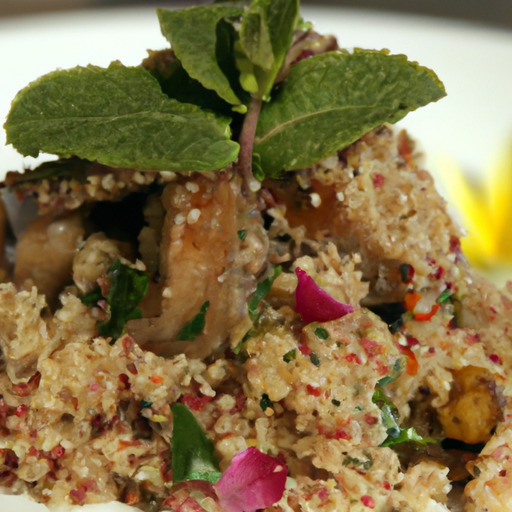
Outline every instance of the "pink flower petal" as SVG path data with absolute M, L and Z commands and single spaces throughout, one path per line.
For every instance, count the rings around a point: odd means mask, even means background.
M 252 446 L 234 456 L 230 465 L 215 486 L 219 499 L 220 505 L 228 512 L 250 512 L 268 507 L 280 500 L 284 492 L 288 468 L 277 459 L 261 452 Z
M 298 278 L 298 282 L 295 294 L 296 303 L 295 307 L 295 311 L 299 313 L 305 323 L 318 322 L 324 322 L 336 319 L 354 311 L 354 308 L 349 304 L 344 304 L 339 302 L 318 286 L 310 276 L 303 270 L 297 267 L 295 271 Z

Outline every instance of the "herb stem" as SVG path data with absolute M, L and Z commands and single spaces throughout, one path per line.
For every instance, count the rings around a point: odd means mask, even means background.
M 240 150 L 238 160 L 238 169 L 242 178 L 249 190 L 253 191 L 257 191 L 260 186 L 259 182 L 254 178 L 252 171 L 252 155 L 256 129 L 262 106 L 262 98 L 252 97 L 249 103 L 247 112 L 244 119 L 242 128 L 239 139 Z

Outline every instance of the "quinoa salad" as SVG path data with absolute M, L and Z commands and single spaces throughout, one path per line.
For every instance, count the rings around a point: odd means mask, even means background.
M 512 285 L 499 290 L 470 267 L 461 249 L 462 230 L 449 214 L 414 140 L 393 123 L 417 108 L 444 95 L 442 84 L 430 70 L 384 51 L 341 50 L 333 37 L 319 34 L 299 16 L 298 2 L 257 0 L 242 6 L 232 3 L 157 12 L 171 48 L 152 51 L 140 66 L 59 70 L 32 83 L 16 97 L 5 126 L 9 141 L 23 154 L 54 153 L 59 158 L 23 172 L 8 172 L 3 191 L 38 209 L 15 240 L 1 208 L 0 359 L 0 485 L 2 494 L 24 495 L 51 508 L 117 501 L 147 512 L 335 512 L 500 512 L 512 509 L 512 426 Z M 202 36 L 191 42 L 190 27 L 198 25 Z M 209 56 L 198 62 L 196 42 Z M 310 101 L 307 86 L 320 98 Z

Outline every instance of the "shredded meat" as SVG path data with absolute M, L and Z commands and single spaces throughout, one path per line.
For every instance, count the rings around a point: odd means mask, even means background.
M 181 353 L 191 357 L 206 357 L 227 340 L 243 336 L 248 328 L 247 303 L 248 296 L 254 291 L 257 277 L 263 269 L 268 248 L 268 242 L 263 230 L 261 216 L 256 214 L 256 201 L 242 196 L 240 179 L 228 170 L 213 179 L 203 173 L 168 184 L 162 193 L 162 202 L 166 211 L 161 242 L 160 261 L 159 311 L 145 311 L 145 318 L 130 321 L 127 325 L 128 332 L 145 348 L 166 356 Z M 195 316 L 206 301 L 210 303 L 203 332 L 193 342 L 175 340 L 180 329 Z M 246 236 L 239 236 L 243 230 Z M 148 303 L 155 303 L 148 298 Z

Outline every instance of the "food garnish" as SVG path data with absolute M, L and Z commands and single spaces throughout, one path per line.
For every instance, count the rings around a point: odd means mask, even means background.
M 17 94 L 5 124 L 8 142 L 25 155 L 36 156 L 42 151 L 66 158 L 74 156 L 111 166 L 144 170 L 204 171 L 221 169 L 238 158 L 239 171 L 247 177 L 254 163 L 258 177 L 278 176 L 281 172 L 306 167 L 348 145 L 384 122 L 396 122 L 409 112 L 445 95 L 443 85 L 433 72 L 399 55 L 390 55 L 385 51 L 347 50 L 336 49 L 323 53 L 303 52 L 283 70 L 283 62 L 311 31 L 301 27 L 298 0 L 255 0 L 246 8 L 214 4 L 177 10 L 158 10 L 162 32 L 171 43 L 173 53 L 164 73 L 158 71 L 160 54 L 155 54 L 146 66 L 128 67 L 114 61 L 107 69 L 91 66 L 55 71 L 38 79 Z M 192 94 L 183 101 L 176 98 L 191 78 L 199 83 Z M 209 91 L 215 93 L 211 106 L 203 103 L 203 95 Z
M 119 501 L 149 512 L 360 511 L 450 511 L 454 502 L 469 512 L 502 511 L 512 462 L 509 444 L 511 298 L 474 274 L 461 251 L 459 228 L 451 219 L 408 133 L 390 126 L 410 112 L 446 95 L 442 83 L 432 71 L 386 50 L 340 49 L 334 37 L 319 34 L 300 17 L 298 0 L 253 0 L 156 11 L 168 48 L 150 51 L 140 66 L 88 66 L 50 72 L 18 92 L 5 124 L 8 141 L 24 155 L 54 154 L 57 159 L 22 173 L 9 173 L 3 185 L 20 199 L 35 200 L 39 211 L 18 238 L 12 269 L 5 265 L 6 282 L 0 283 L 0 484 L 16 495 L 26 493 L 51 507 Z

